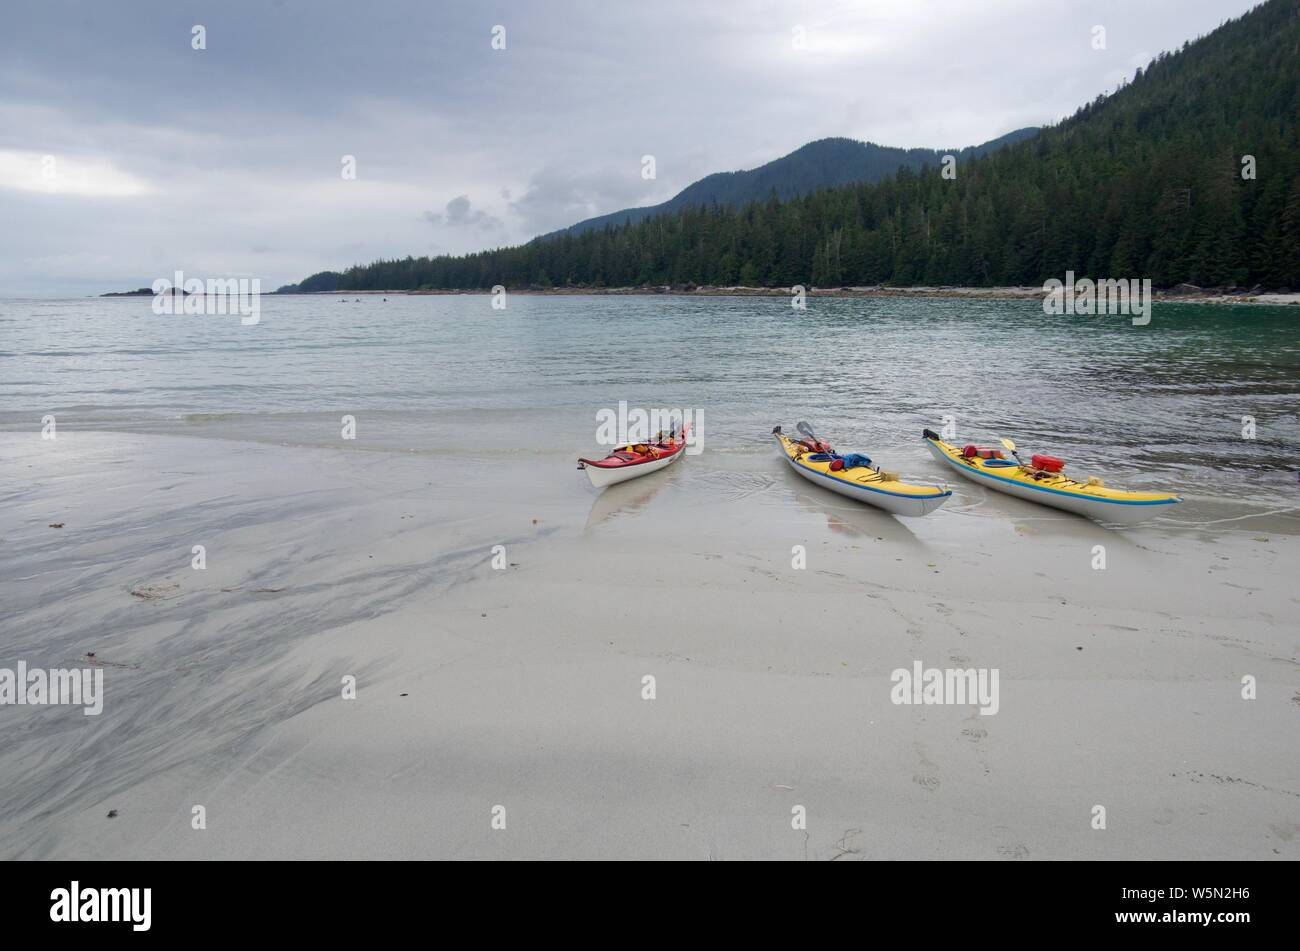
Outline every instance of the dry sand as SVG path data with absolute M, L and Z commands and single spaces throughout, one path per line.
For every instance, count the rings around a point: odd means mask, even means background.
M 774 455 L 703 453 L 661 474 L 596 493 L 566 460 L 524 457 L 508 472 L 462 457 L 293 448 L 176 437 L 70 433 L 43 445 L 37 435 L 0 434 L 0 665 L 78 665 L 90 650 L 106 668 L 105 712 L 94 718 L 70 708 L 0 707 L 0 858 L 671 858 L 1294 859 L 1300 857 L 1300 704 L 1294 511 L 1218 521 L 1221 514 L 1192 500 L 1167 521 L 1118 531 L 959 483 L 951 504 L 925 519 L 901 521 L 802 483 Z M 893 705 L 890 671 L 927 666 L 998 668 L 1001 708 L 990 717 L 969 706 Z M 904 472 L 942 482 L 938 468 L 908 459 Z M 357 699 L 341 699 L 342 677 L 357 677 Z M 806 546 L 807 569 L 792 569 L 792 545 Z M 1245 675 L 1258 678 L 1258 699 L 1241 699 Z M 206 546 L 207 569 L 189 567 L 195 544 Z M 492 546 L 505 545 L 508 568 L 492 569 Z M 1092 569 L 1095 545 L 1106 547 L 1107 569 Z M 1095 805 L 1106 807 L 1106 829 L 1091 828 Z M 194 806 L 205 807 L 206 829 L 191 828 Z M 791 828 L 796 806 L 807 810 L 806 830 Z M 655 677 L 656 699 L 642 699 L 644 676 Z M 492 828 L 495 806 L 505 807 L 506 829 Z

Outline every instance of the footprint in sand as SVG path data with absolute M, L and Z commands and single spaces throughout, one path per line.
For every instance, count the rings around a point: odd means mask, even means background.
M 1294 823 L 1289 824 L 1281 823 L 1268 825 L 1271 832 L 1284 841 L 1289 842 L 1293 840 L 1300 831 L 1300 824 Z
M 965 722 L 973 724 L 965 727 L 961 730 L 961 735 L 970 742 L 980 767 L 985 776 L 991 775 L 991 769 L 986 748 L 981 744 L 988 736 L 988 731 L 984 727 L 977 725 L 981 720 L 980 714 L 973 708 L 970 715 Z
M 920 760 L 920 766 L 911 779 L 922 788 L 930 792 L 934 792 L 940 787 L 940 780 L 937 774 L 937 768 L 933 762 L 929 760 L 925 753 L 924 747 L 916 742 L 914 748 Z

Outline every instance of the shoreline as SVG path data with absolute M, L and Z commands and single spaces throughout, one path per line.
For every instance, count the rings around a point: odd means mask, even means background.
M 1001 300 L 1043 301 L 1045 291 L 1039 286 L 1004 287 L 973 287 L 933 286 L 895 287 L 876 285 L 829 288 L 808 287 L 805 292 L 807 297 L 848 299 L 885 297 L 906 298 L 951 298 L 992 301 Z M 583 287 L 546 288 L 531 286 L 506 289 L 506 293 L 536 296 L 663 296 L 686 297 L 766 297 L 787 299 L 792 295 L 788 288 L 662 285 L 656 286 L 605 288 Z M 1199 289 L 1195 292 L 1184 292 L 1173 289 L 1156 289 L 1152 291 L 1153 300 L 1164 303 L 1213 304 L 1239 304 L 1277 306 L 1300 305 L 1300 293 L 1251 292 L 1228 289 Z M 492 292 L 486 289 L 308 291 L 275 292 L 269 296 L 346 297 L 377 296 L 490 296 Z

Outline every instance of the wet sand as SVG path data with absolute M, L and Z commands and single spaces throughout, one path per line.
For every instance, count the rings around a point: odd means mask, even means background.
M 0 433 L 0 666 L 104 664 L 107 698 L 99 718 L 71 708 L 0 707 L 0 856 L 7 858 L 984 858 L 1300 858 L 1300 735 L 1295 512 L 1230 516 L 1195 498 L 1161 522 L 1118 531 L 951 480 L 920 451 L 897 468 L 957 491 L 949 506 L 921 520 L 897 520 L 803 483 L 771 454 L 710 452 L 598 495 L 564 457 L 524 454 L 509 468 L 465 456 L 300 448 L 170 436 L 61 432 L 57 440 Z M 920 660 L 926 667 L 997 668 L 1000 709 L 892 704 L 890 673 Z M 192 545 L 205 545 L 207 569 L 191 569 Z M 1258 678 L 1258 699 L 1241 699 L 1245 675 Z M 807 568 L 792 568 L 793 545 L 805 546 Z M 356 677 L 357 699 L 342 699 L 344 677 Z M 1106 807 L 1106 829 L 1092 829 L 1095 805 Z M 806 809 L 806 829 L 791 828 L 794 807 Z M 495 545 L 505 545 L 505 569 L 492 568 Z M 1105 546 L 1107 569 L 1093 569 L 1096 545 Z M 204 806 L 206 829 L 192 828 L 194 806 Z

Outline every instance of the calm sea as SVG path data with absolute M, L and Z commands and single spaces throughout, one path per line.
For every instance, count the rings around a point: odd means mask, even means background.
M 609 406 L 686 407 L 702 412 L 704 453 L 754 455 L 754 465 L 776 464 L 768 436 L 773 425 L 807 419 L 842 449 L 859 449 L 919 475 L 938 476 L 920 442 L 920 430 L 954 416 L 959 440 L 985 442 L 1006 435 L 1028 449 L 1062 456 L 1123 485 L 1172 487 L 1195 499 L 1225 498 L 1270 512 L 1295 506 L 1300 482 L 1300 308 L 1157 304 L 1150 325 L 1136 328 L 1124 317 L 1047 317 L 1037 302 L 894 299 L 811 299 L 803 312 L 784 299 L 512 295 L 504 311 L 492 309 L 488 296 L 264 297 L 259 324 L 247 326 L 231 316 L 155 316 L 148 299 L 0 300 L 0 430 L 38 432 L 44 416 L 55 415 L 59 431 L 120 430 L 382 451 L 448 453 L 504 462 L 514 453 L 554 459 L 558 470 L 595 449 L 596 411 Z M 356 440 L 340 439 L 342 416 L 356 417 Z M 1252 417 L 1255 439 L 1242 436 Z

